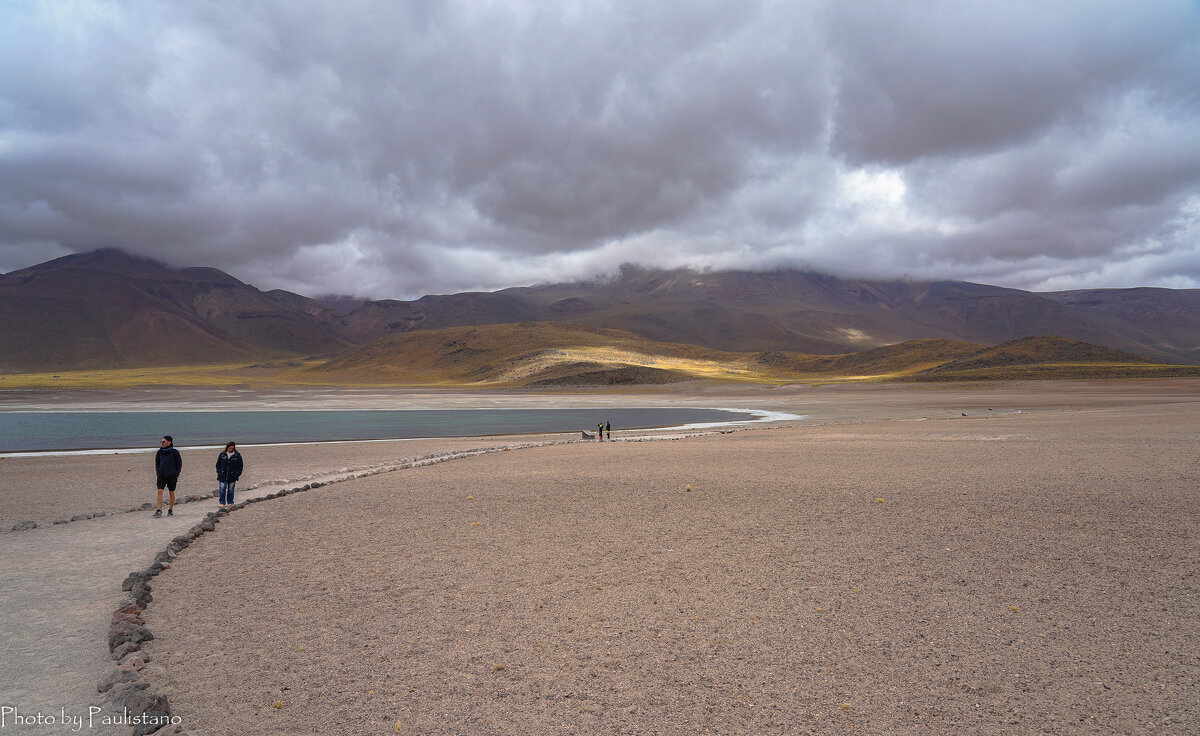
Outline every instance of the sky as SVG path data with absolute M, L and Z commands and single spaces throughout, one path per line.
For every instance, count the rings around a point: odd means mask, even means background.
M 261 288 L 392 298 L 584 279 L 616 271 L 620 264 L 723 269 L 803 268 L 847 277 L 966 280 L 1033 290 L 1140 286 L 1200 288 L 1200 2 L 1185 0 L 1063 2 L 652 0 L 571 1 L 341 0 L 334 2 L 214 0 L 8 0 L 0 5 L 0 273 L 98 247 L 116 247 L 175 265 L 212 265 Z

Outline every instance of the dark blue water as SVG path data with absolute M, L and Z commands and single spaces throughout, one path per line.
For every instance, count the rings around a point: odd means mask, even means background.
M 231 440 L 242 444 L 347 440 L 452 437 L 580 431 L 595 431 L 597 423 L 609 421 L 615 430 L 673 426 L 701 423 L 741 421 L 755 418 L 751 414 L 717 409 L 671 408 L 612 408 L 604 409 L 475 409 L 449 410 L 227 411 L 219 412 L 92 412 L 0 413 L 0 452 L 143 448 L 155 448 L 161 435 L 173 435 L 176 446 L 219 445 Z

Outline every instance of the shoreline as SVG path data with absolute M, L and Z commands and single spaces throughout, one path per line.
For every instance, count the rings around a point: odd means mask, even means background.
M 376 437 L 349 439 L 284 441 L 273 442 L 239 442 L 239 448 L 264 448 L 367 443 L 429 441 L 456 439 L 570 435 L 582 430 L 562 430 L 556 431 L 505 432 L 462 435 L 429 435 L 413 437 Z M 620 432 L 682 431 L 767 424 L 777 422 L 804 421 L 809 415 L 747 408 L 707 407 L 685 407 L 689 409 L 702 409 L 752 415 L 753 419 L 733 419 L 726 421 L 664 425 L 623 427 Z M 0 451 L 0 458 L 72 457 L 76 456 L 152 454 L 159 448 L 131 447 L 91 448 L 41 450 Z M 220 450 L 225 444 L 177 445 L 179 451 Z M 506 408 L 475 407 L 476 411 L 524 411 L 528 409 L 512 407 Z M 45 412 L 21 411 L 7 412 L 0 409 L 0 416 L 6 413 L 77 413 L 73 410 L 65 410 Z M 110 410 L 106 412 L 77 412 L 82 413 L 141 413 Z M 196 409 L 185 413 L 225 413 Z M 305 411 L 348 411 L 344 409 L 318 409 Z M 398 411 L 391 409 L 365 409 L 356 411 Z M 621 407 L 633 409 L 650 409 L 667 407 Z M 265 410 L 265 412 L 293 411 L 284 409 Z M 440 409 L 452 412 L 460 409 Z
M 587 405 L 591 408 L 666 405 L 677 407 L 742 407 L 758 413 L 782 412 L 806 417 L 794 425 L 814 430 L 824 426 L 880 421 L 948 419 L 970 421 L 978 417 L 1018 411 L 1040 413 L 1119 406 L 1151 408 L 1162 404 L 1200 401 L 1200 379 L 1172 381 L 1085 382 L 1077 381 L 1013 383 L 989 386 L 845 386 L 770 388 L 735 386 L 692 386 L 689 390 L 606 393 L 571 396 L 506 392 L 483 393 L 389 392 L 270 392 L 252 392 L 238 403 L 259 408 L 333 406 L 352 408 L 366 405 L 411 408 L 427 406 L 488 408 Z M 75 516 L 128 509 L 154 499 L 154 474 L 145 447 L 70 455 L 31 454 L 0 459 L 0 530 L 29 520 L 43 526 Z M 394 461 L 400 457 L 502 442 L 504 436 L 523 441 L 540 435 L 507 435 L 476 438 L 377 440 L 249 447 L 241 488 L 275 480 L 293 480 L 350 467 L 365 467 Z M 161 408 L 168 398 L 175 404 L 181 399 L 177 392 L 123 392 L 96 403 L 94 393 L 59 393 L 51 404 Z M 208 495 L 217 487 L 211 466 L 216 450 L 203 448 L 182 450 L 185 465 L 177 496 Z M 197 391 L 186 394 L 187 401 L 213 406 L 215 392 Z M 13 407 L 18 396 L 0 394 L 0 407 Z M 759 429 L 786 426 L 787 422 L 757 424 Z

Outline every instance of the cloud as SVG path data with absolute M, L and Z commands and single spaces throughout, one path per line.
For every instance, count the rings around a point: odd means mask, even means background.
M 808 267 L 845 275 L 968 279 L 1028 288 L 1142 285 L 1200 286 L 1195 213 L 1200 181 L 1200 8 L 1193 3 L 963 3 L 695 2 L 346 2 L 325 6 L 266 3 L 76 2 L 10 3 L 0 10 L 0 271 L 72 252 L 113 245 L 178 264 L 214 265 L 258 286 L 394 297 L 589 277 L 631 261 L 650 265 L 731 268 Z

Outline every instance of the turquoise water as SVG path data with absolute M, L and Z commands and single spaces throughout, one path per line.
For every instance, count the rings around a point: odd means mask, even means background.
M 0 452 L 51 451 L 102 449 L 155 448 L 161 435 L 172 435 L 177 446 L 219 445 L 231 440 L 244 444 L 353 440 L 480 436 L 484 435 L 595 431 L 597 423 L 609 421 L 615 430 L 754 420 L 751 413 L 719 409 L 672 408 L 608 408 L 604 409 L 506 409 L 165 412 L 0 412 Z

